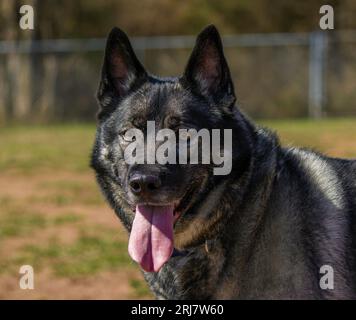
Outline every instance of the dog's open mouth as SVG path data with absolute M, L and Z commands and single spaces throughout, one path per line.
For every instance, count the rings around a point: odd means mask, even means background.
M 152 203 L 138 204 L 133 208 L 135 215 L 130 234 L 128 250 L 132 259 L 138 263 L 146 272 L 158 272 L 162 267 L 171 257 L 174 249 L 174 243 L 173 238 L 175 225 L 179 219 L 189 207 L 189 203 L 193 194 L 188 190 L 184 196 L 178 201 L 167 204 L 160 204 Z
M 134 220 L 132 226 L 128 247 L 129 253 L 133 260 L 140 264 L 143 269 L 148 272 L 158 272 L 164 264 L 168 261 L 172 254 L 174 248 L 173 239 L 173 230 L 175 221 L 179 218 L 179 214 L 175 212 L 175 204 L 162 205 L 140 204 L 136 206 Z

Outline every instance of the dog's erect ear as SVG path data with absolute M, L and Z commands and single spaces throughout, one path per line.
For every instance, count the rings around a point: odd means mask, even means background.
M 133 86 L 147 77 L 147 73 L 137 58 L 126 34 L 121 30 L 117 28 L 113 28 L 108 36 L 102 70 L 101 80 L 97 96 L 99 100 L 108 92 L 120 97 L 125 96 Z
M 210 97 L 217 101 L 227 97 L 234 101 L 235 99 L 233 84 L 230 73 L 223 51 L 222 42 L 218 31 L 215 26 L 211 25 L 203 30 L 197 37 L 196 43 L 187 65 L 182 79 L 187 82 L 194 89 L 199 93 L 204 96 Z

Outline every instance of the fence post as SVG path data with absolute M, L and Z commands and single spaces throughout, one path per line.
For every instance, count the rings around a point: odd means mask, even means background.
M 325 78 L 326 62 L 327 44 L 327 40 L 326 33 L 322 31 L 315 31 L 310 34 L 309 43 L 309 111 L 309 118 L 320 119 L 323 115 L 326 93 Z

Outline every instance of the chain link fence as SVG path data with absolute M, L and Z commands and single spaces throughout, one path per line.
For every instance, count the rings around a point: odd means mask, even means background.
M 276 118 L 356 116 L 356 31 L 339 31 L 290 34 L 252 34 L 223 37 L 225 51 L 233 76 L 240 107 L 251 116 L 255 118 Z M 105 39 L 59 40 L 10 42 L 0 41 L 0 123 L 21 122 L 37 122 L 94 121 L 97 108 L 94 96 L 97 88 L 105 43 Z M 132 42 L 139 58 L 150 72 L 162 76 L 180 75 L 183 70 L 195 41 L 195 37 L 185 36 L 169 37 L 133 38 Z

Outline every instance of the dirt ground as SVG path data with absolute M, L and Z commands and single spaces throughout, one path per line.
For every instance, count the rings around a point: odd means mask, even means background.
M 61 262 L 50 258 L 37 266 L 36 257 L 30 257 L 29 261 L 34 262 L 35 284 L 35 290 L 22 290 L 19 286 L 20 275 L 19 270 L 21 264 L 15 261 L 26 261 L 27 256 L 22 249 L 32 245 L 40 247 L 47 244 L 54 238 L 63 246 L 73 245 L 77 242 L 83 229 L 96 229 L 102 231 L 96 231 L 99 235 L 108 231 L 116 235 L 116 239 L 126 245 L 127 234 L 112 211 L 99 197 L 94 201 L 90 202 L 90 190 L 96 189 L 92 173 L 75 173 L 57 172 L 55 176 L 47 173 L 25 176 L 14 173 L 2 174 L 0 180 L 0 193 L 3 205 L 13 214 L 15 209 L 31 216 L 34 212 L 45 219 L 24 227 L 24 231 L 17 234 L 2 235 L 0 252 L 4 271 L 0 275 L 0 299 L 111 299 L 150 298 L 151 296 L 145 287 L 139 268 L 129 261 L 116 270 L 110 266 L 87 272 L 82 275 L 80 271 L 70 271 L 68 275 L 57 275 L 53 269 L 53 265 Z M 52 201 L 55 190 L 54 186 L 70 185 L 75 186 L 83 186 L 85 190 L 80 197 L 88 196 L 89 202 L 76 203 L 56 201 Z M 55 219 L 66 215 L 69 217 L 67 222 L 54 223 Z M 31 211 L 25 210 L 31 205 Z M 67 214 L 70 209 L 71 215 Z

